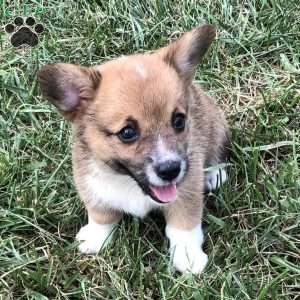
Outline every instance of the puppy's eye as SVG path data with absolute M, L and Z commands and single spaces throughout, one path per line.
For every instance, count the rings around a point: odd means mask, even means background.
M 185 126 L 185 115 L 182 113 L 174 113 L 172 117 L 172 127 L 176 130 L 174 131 L 180 132 L 184 130 Z
M 124 143 L 131 143 L 135 142 L 138 138 L 138 132 L 136 128 L 131 125 L 128 125 L 121 129 L 119 133 L 117 134 L 120 140 Z

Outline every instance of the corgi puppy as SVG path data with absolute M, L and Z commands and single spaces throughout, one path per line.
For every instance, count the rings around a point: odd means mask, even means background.
M 81 228 L 76 237 L 80 242 L 79 249 L 82 253 L 96 253 L 111 239 L 113 230 L 120 220 L 124 212 L 143 218 L 149 211 L 157 209 L 162 211 L 166 220 L 166 235 L 170 242 L 171 260 L 174 267 L 181 272 L 201 273 L 209 259 L 202 249 L 203 237 L 201 225 L 204 190 L 212 190 L 227 179 L 225 171 L 218 169 L 205 174 L 205 168 L 219 164 L 224 161 L 224 151 L 227 140 L 227 125 L 223 115 L 213 102 L 192 80 L 196 69 L 215 37 L 215 28 L 210 25 L 203 25 L 187 33 L 169 45 L 150 53 L 126 56 L 110 61 L 98 66 L 87 67 L 61 63 L 46 65 L 37 73 L 43 96 L 54 104 L 63 116 L 72 122 L 74 140 L 72 160 L 75 185 L 88 213 L 88 224 Z

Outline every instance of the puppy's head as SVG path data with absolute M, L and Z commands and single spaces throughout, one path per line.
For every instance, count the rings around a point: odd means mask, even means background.
M 78 138 L 85 146 L 91 156 L 106 163 L 115 171 L 132 177 L 139 185 L 144 192 L 157 202 L 166 203 L 174 201 L 176 197 L 176 187 L 184 178 L 188 170 L 189 162 L 187 152 L 189 140 L 189 104 L 191 97 L 191 85 L 196 67 L 209 47 L 215 36 L 215 29 L 209 25 L 204 25 L 185 34 L 178 40 L 169 45 L 150 54 L 137 55 L 120 58 L 95 67 L 85 67 L 67 64 L 57 64 L 44 66 L 38 75 L 42 91 L 45 97 L 53 103 L 64 116 L 72 121 Z

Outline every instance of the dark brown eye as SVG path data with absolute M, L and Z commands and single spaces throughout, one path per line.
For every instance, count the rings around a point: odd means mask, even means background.
M 135 142 L 138 138 L 138 133 L 137 129 L 133 126 L 132 125 L 128 125 L 126 126 L 120 130 L 121 131 L 117 134 L 120 140 L 124 143 L 131 143 Z
M 176 130 L 174 131 L 180 132 L 184 130 L 185 128 L 185 118 L 186 118 L 184 114 L 182 113 L 174 113 L 172 117 L 172 127 Z

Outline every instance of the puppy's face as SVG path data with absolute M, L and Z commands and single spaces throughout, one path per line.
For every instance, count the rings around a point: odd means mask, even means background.
M 162 202 L 168 202 L 176 197 L 176 186 L 184 177 L 188 164 L 186 153 L 187 147 L 188 125 L 188 92 L 184 83 L 177 74 L 174 68 L 165 63 L 158 55 L 152 54 L 123 58 L 98 68 L 102 76 L 101 86 L 95 96 L 94 104 L 88 110 L 93 116 L 86 129 L 87 142 L 97 157 L 105 162 L 118 172 L 122 172 L 132 176 L 146 193 L 151 195 L 153 199 Z
M 197 64 L 207 50 L 215 35 L 214 29 L 210 25 L 205 25 L 185 34 L 182 38 L 168 46 L 150 54 L 132 56 L 121 58 L 93 68 L 87 68 L 66 64 L 47 65 L 39 73 L 39 78 L 44 95 L 57 106 L 64 116 L 72 120 L 78 137 L 93 157 L 104 162 L 117 172 L 131 176 L 138 184 L 144 192 L 157 202 L 164 203 L 173 202 L 176 198 L 176 187 L 184 178 L 187 172 L 189 163 L 187 153 L 189 138 L 189 104 L 192 78 Z

